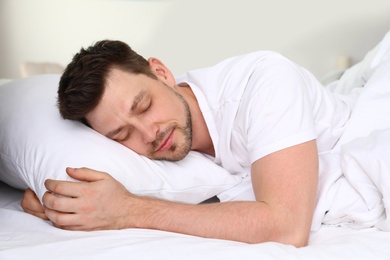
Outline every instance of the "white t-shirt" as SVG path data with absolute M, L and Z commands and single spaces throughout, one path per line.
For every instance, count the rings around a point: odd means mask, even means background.
M 319 154 L 332 149 L 342 134 L 345 124 L 350 116 L 353 103 L 345 97 L 331 93 L 319 83 L 312 74 L 277 53 L 268 51 L 260 51 L 225 60 L 212 67 L 191 71 L 176 79 L 178 83 L 185 82 L 190 85 L 197 99 L 210 133 L 216 153 L 215 162 L 219 164 L 233 174 L 240 174 L 244 177 L 250 173 L 250 166 L 256 160 L 281 149 L 311 140 L 317 139 Z

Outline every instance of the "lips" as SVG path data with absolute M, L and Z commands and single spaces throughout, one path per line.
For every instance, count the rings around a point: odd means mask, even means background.
M 156 152 L 163 152 L 169 150 L 173 143 L 173 131 L 172 131 L 165 140 L 162 141 L 160 145 L 156 150 Z

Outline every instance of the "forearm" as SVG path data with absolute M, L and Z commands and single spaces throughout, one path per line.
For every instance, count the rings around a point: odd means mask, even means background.
M 286 178 L 282 176 L 266 175 L 281 180 L 293 180 L 297 183 L 282 182 L 283 185 L 255 177 L 265 175 L 259 174 L 252 177 L 257 201 L 230 202 L 198 205 L 194 205 L 171 202 L 147 197 L 133 195 L 122 185 L 106 173 L 82 168 L 80 169 L 68 169 L 69 176 L 85 182 L 77 182 L 46 180 L 45 185 L 48 190 L 43 197 L 44 209 L 46 215 L 57 227 L 69 230 L 91 230 L 137 228 L 144 228 L 162 230 L 209 238 L 214 238 L 253 243 L 272 241 L 293 245 L 299 247 L 307 244 L 315 203 L 316 181 L 315 174 L 301 178 Z M 259 188 L 259 183 L 267 183 Z
M 278 209 L 272 209 L 265 203 L 252 201 L 220 203 L 199 205 L 192 205 L 176 203 L 148 198 L 143 197 L 139 197 L 137 204 L 139 211 L 135 219 L 133 217 L 135 213 L 132 208 L 134 205 L 134 199 L 128 209 L 131 213 L 126 216 L 127 227 L 133 227 L 155 229 L 187 234 L 202 237 L 223 239 L 251 243 L 256 243 L 272 241 L 298 246 L 302 246 L 306 245 L 309 232 L 308 228 L 298 230 L 301 226 L 296 224 L 290 216 L 297 215 L 292 213 L 282 212 Z

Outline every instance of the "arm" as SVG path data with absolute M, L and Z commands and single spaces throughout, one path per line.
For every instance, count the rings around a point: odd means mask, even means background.
M 314 140 L 285 149 L 269 155 L 255 162 L 252 166 L 252 179 L 256 200 L 264 204 L 269 214 L 267 226 L 272 234 L 275 240 L 294 245 L 299 246 L 307 245 L 316 201 L 318 178 L 318 154 L 315 139 Z
M 125 228 L 148 228 L 182 233 L 204 237 L 225 239 L 253 243 L 273 241 L 300 246 L 307 245 L 316 196 L 318 163 L 316 145 L 315 140 L 302 144 L 281 150 L 256 161 L 252 167 L 253 184 L 257 201 L 234 202 L 198 205 L 190 205 L 160 200 L 131 194 L 120 184 L 107 174 L 86 169 L 68 169 L 68 174 L 72 177 L 86 182 L 74 183 L 61 181 L 47 180 L 46 185 L 49 191 L 73 198 L 58 197 L 49 192 L 44 195 L 45 213 L 58 227 L 71 230 L 118 229 Z

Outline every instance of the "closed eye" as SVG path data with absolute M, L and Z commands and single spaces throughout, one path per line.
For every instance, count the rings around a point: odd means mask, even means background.
M 146 112 L 150 109 L 152 104 L 151 100 L 148 100 L 142 107 L 140 111 L 140 114 L 142 114 Z
M 132 131 L 132 127 L 127 127 L 123 129 L 118 135 L 118 136 L 113 139 L 114 141 L 119 142 L 124 142 L 129 139 Z

